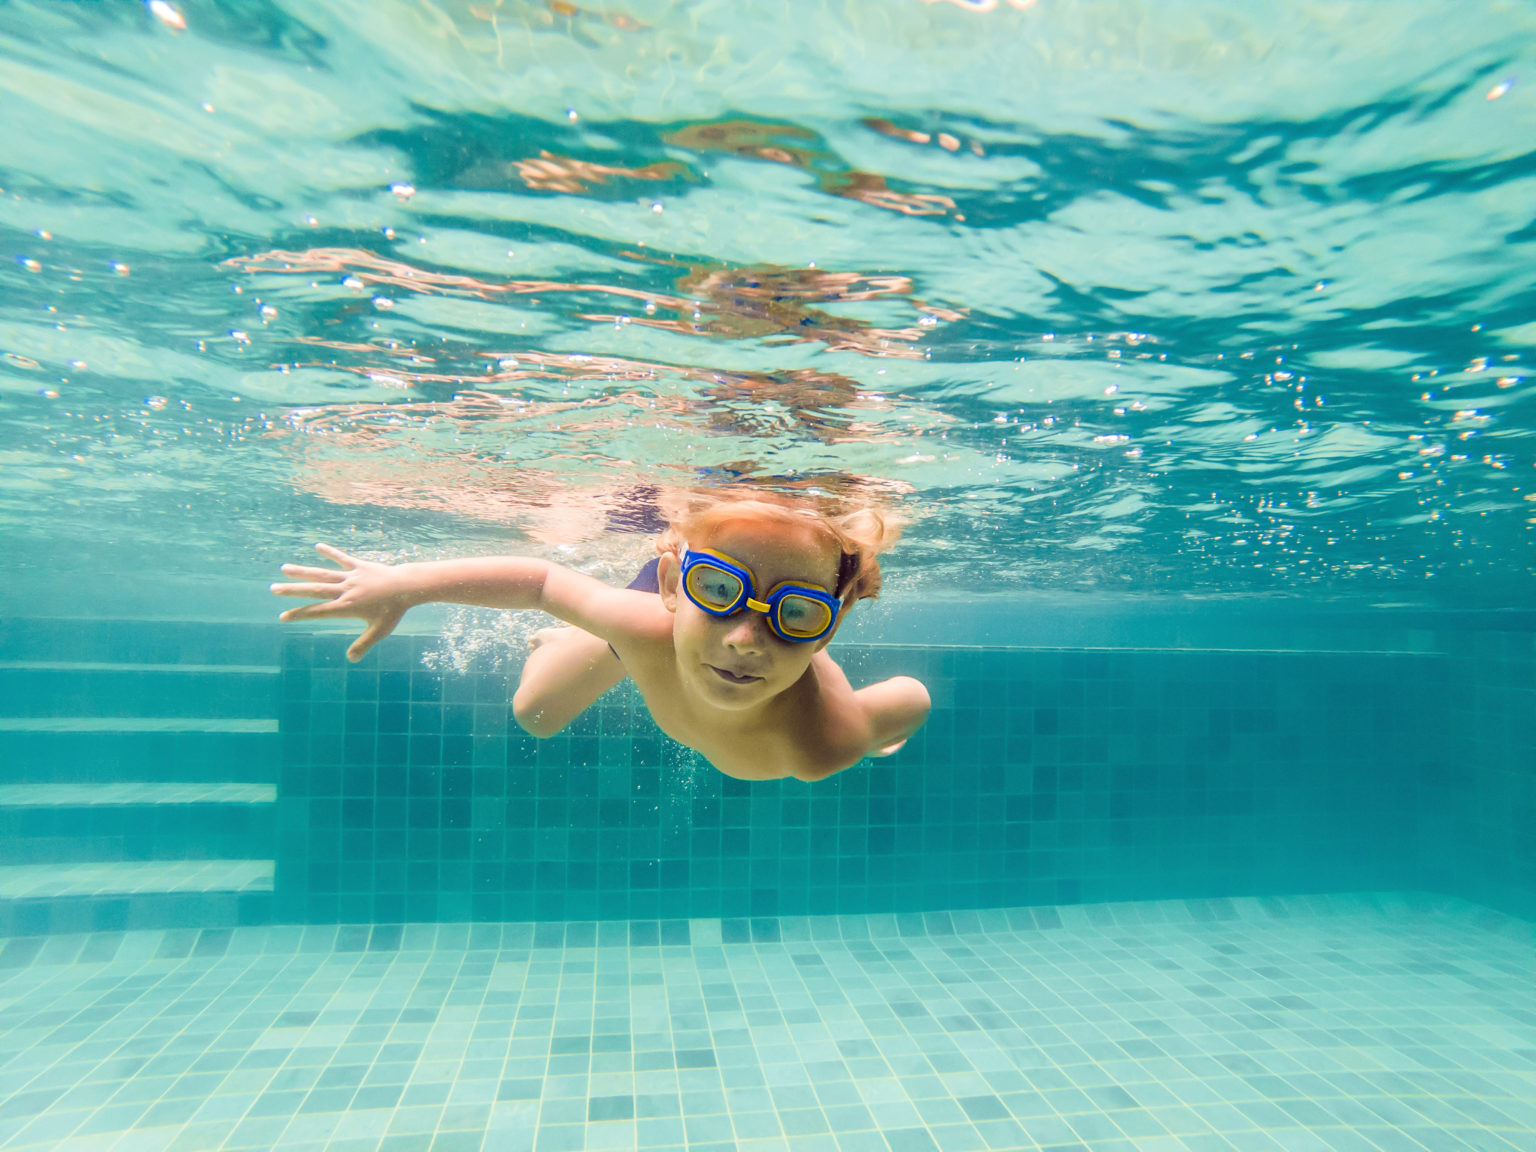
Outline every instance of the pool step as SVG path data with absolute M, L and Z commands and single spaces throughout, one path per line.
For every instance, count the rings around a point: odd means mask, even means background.
M 0 733 L 19 732 L 32 732 L 56 734 L 80 733 L 108 733 L 112 734 L 161 732 L 194 733 L 275 733 L 278 729 L 277 720 L 265 718 L 248 718 L 225 720 L 203 717 L 98 717 L 64 716 L 60 717 L 0 717 Z
M 260 783 L 144 782 L 64 783 L 0 784 L 0 865 L 124 860 L 149 861 L 263 857 L 274 854 L 275 785 Z
M 12 620 L 0 627 L 0 935 L 265 923 L 270 917 L 275 867 L 277 791 L 281 749 L 278 714 L 280 676 L 272 630 L 225 630 L 202 625 Z
M 212 765 L 225 781 L 275 782 L 280 753 L 278 712 L 281 674 L 276 664 L 141 662 L 94 659 L 13 659 L 14 652 L 0 647 L 0 785 L 32 782 L 142 780 L 188 781 L 208 778 Z M 61 627 L 56 623 L 41 634 L 58 642 Z M 0 638 L 26 632 L 13 624 Z
M 19 899 L 70 896 L 107 896 L 271 892 L 274 869 L 272 860 L 225 859 L 196 861 L 85 863 L 62 865 L 20 865 L 0 867 L 0 898 Z
M 178 927 L 224 927 L 265 923 L 269 919 L 275 867 L 271 859 L 90 863 L 0 866 L 0 937 Z
M 146 664 L 257 665 L 270 666 L 278 663 L 282 635 L 276 625 L 214 623 L 179 620 L 148 621 L 13 617 L 0 620 L 0 657 L 6 660 L 94 662 Z
M 0 785 L 0 808 L 100 807 L 137 804 L 176 805 L 206 804 L 241 805 L 272 803 L 275 799 L 276 789 L 273 785 L 192 782 L 184 783 L 72 784 Z
M 274 716 L 280 670 L 274 666 L 248 665 L 192 665 L 0 660 L 0 717 L 24 719 L 83 718 L 99 721 L 107 718 L 176 717 L 258 718 Z

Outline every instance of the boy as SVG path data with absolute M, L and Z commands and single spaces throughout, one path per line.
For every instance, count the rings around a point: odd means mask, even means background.
M 721 772 L 740 779 L 823 779 L 867 757 L 893 754 L 925 720 L 931 704 L 925 687 L 912 677 L 896 677 L 855 691 L 825 649 L 853 603 L 880 590 L 878 555 L 897 534 L 873 511 L 833 518 L 807 508 L 754 499 L 716 502 L 685 514 L 657 542 L 658 557 L 628 589 L 615 589 L 582 574 L 533 558 L 497 557 L 389 565 L 357 559 L 323 543 L 316 548 L 342 569 L 284 565 L 283 573 L 301 582 L 271 585 L 274 594 L 318 600 L 282 613 L 283 621 L 335 616 L 361 618 L 367 625 L 347 653 L 354 661 L 390 632 L 409 607 L 434 600 L 509 609 L 540 609 L 577 627 L 543 630 L 535 639 L 512 704 L 518 723 L 535 736 L 553 735 L 627 674 L 633 678 L 656 723 L 665 734 L 703 754 Z

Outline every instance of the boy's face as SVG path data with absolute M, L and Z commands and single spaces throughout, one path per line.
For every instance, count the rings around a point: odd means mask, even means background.
M 710 616 L 687 598 L 680 587 L 680 560 L 664 555 L 659 575 L 663 602 L 674 614 L 673 641 L 682 680 L 689 691 L 716 707 L 734 711 L 757 707 L 792 686 L 805 674 L 814 655 L 825 647 L 836 630 L 814 642 L 796 643 L 782 640 L 769 629 L 765 614 L 745 609 L 729 617 Z M 782 582 L 809 583 L 834 592 L 840 557 L 836 543 L 809 525 L 759 522 L 746 518 L 726 522 L 704 536 L 686 541 L 692 549 L 709 548 L 750 569 L 758 599 Z

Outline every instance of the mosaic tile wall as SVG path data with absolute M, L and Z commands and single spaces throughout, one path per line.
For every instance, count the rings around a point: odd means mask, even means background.
M 827 781 L 745 783 L 726 778 L 655 730 L 632 688 L 618 688 L 559 737 L 537 742 L 517 729 L 508 707 L 517 669 L 442 674 L 423 667 L 422 652 L 437 641 L 396 636 L 358 665 L 347 665 L 340 636 L 293 633 L 285 640 L 275 916 L 280 920 L 354 922 L 731 918 L 749 929 L 753 918 L 1421 886 L 1420 822 L 1447 757 L 1443 716 L 1448 661 L 1432 653 L 953 649 L 839 645 L 838 656 L 856 683 L 900 672 L 920 676 L 935 691 L 930 723 L 895 758 L 866 762 Z
M 1491 621 L 1489 627 L 1461 629 L 1447 635 L 1443 645 L 1450 654 L 1451 684 L 1445 709 L 1447 735 L 1455 750 L 1433 782 L 1449 831 L 1426 844 L 1444 889 L 1521 917 L 1536 919 L 1536 630 L 1512 621 Z

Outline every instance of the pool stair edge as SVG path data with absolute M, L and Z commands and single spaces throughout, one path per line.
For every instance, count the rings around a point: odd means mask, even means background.
M 276 816 L 281 747 L 279 712 L 281 673 L 276 660 L 244 644 L 224 653 L 203 647 L 182 651 L 170 642 L 140 656 L 103 643 L 78 643 L 55 621 L 18 648 L 2 641 L 30 633 L 13 622 L 0 639 L 0 936 L 263 924 L 270 920 L 276 868 Z

